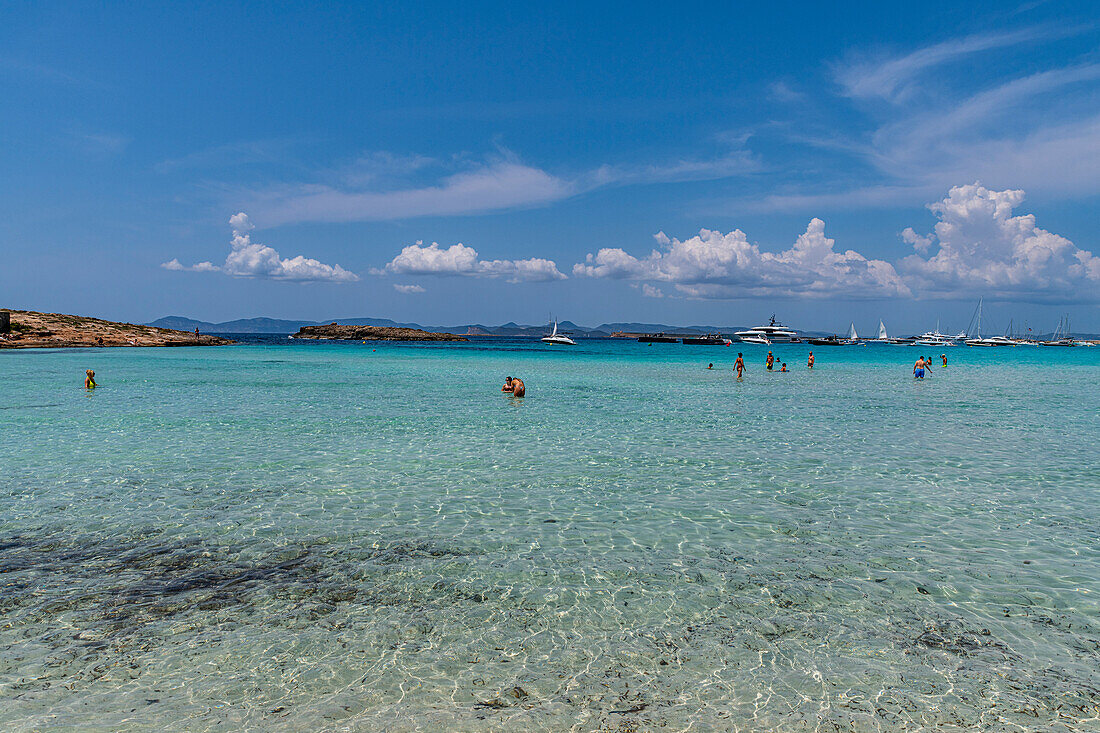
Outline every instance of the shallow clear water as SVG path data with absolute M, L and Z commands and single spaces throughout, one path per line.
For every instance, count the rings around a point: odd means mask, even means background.
M 920 383 L 910 377 L 917 347 L 817 348 L 818 366 L 807 372 L 804 346 L 774 347 L 792 373 L 765 373 L 762 346 L 694 347 L 601 341 L 564 349 L 523 342 L 423 345 L 282 343 L 206 348 L 0 352 L 0 729 L 169 730 L 650 730 L 1100 730 L 1100 349 L 950 349 L 951 364 Z M 524 377 L 529 396 L 517 401 L 498 392 L 505 373 Z M 739 348 L 750 369 L 741 383 L 728 371 Z M 101 387 L 89 394 L 81 388 L 84 368 L 95 368 Z

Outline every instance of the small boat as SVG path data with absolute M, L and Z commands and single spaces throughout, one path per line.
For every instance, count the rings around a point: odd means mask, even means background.
M 759 335 L 749 335 L 740 337 L 740 341 L 743 343 L 747 343 L 763 345 L 773 345 L 766 335 L 761 334 Z
M 686 345 L 730 345 L 732 342 L 718 334 L 706 334 L 698 337 L 682 337 L 682 343 Z
M 553 329 L 551 333 L 546 335 L 540 339 L 543 343 L 563 345 L 576 345 L 576 342 L 567 335 L 563 333 L 559 333 L 556 319 L 553 323 Z
M 840 346 L 845 345 L 845 342 L 840 339 L 835 335 L 822 338 L 811 338 L 805 339 L 808 344 L 819 346 Z
M 675 336 L 669 336 L 662 332 L 655 334 L 647 334 L 637 338 L 637 342 L 642 343 L 675 343 L 679 342 L 679 338 Z

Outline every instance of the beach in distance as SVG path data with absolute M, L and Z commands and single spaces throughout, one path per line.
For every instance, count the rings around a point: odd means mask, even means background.
M 22 349 L 0 353 L 0 587 L 0 730 L 464 730 L 853 730 L 1096 730 L 1100 719 L 1100 389 L 1100 348 L 951 348 L 946 369 L 935 350 L 913 346 L 817 348 L 803 344 L 697 346 L 596 338 L 560 348 L 531 339 L 477 338 L 461 342 L 326 341 L 243 334 L 216 348 Z M 505 375 L 525 381 L 525 399 L 500 393 Z M 935 359 L 925 380 L 912 378 L 918 354 Z M 790 371 L 765 371 L 769 349 Z M 741 381 L 731 371 L 738 351 L 748 366 Z M 94 369 L 97 389 L 82 388 L 86 369 Z

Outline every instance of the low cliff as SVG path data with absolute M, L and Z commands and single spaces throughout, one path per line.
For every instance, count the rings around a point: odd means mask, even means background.
M 146 346 L 186 346 L 231 344 L 231 340 L 211 335 L 102 320 L 88 317 L 28 311 L 10 310 L 8 330 L 0 334 L 0 348 L 34 348 Z
M 371 326 L 333 324 L 302 327 L 292 338 L 303 339 L 338 340 L 379 340 L 402 341 L 469 341 L 466 337 L 448 333 L 439 333 L 410 328 Z

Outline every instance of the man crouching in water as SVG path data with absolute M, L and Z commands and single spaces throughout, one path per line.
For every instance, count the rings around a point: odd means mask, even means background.
M 520 379 L 507 376 L 504 384 L 502 388 L 502 392 L 510 393 L 514 397 L 525 397 L 525 387 L 524 382 Z

